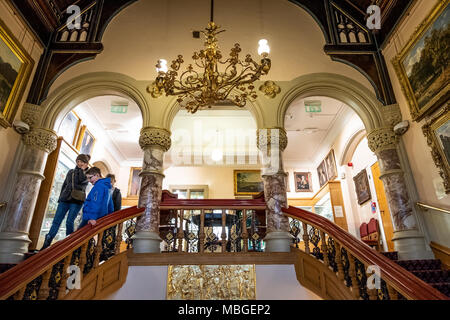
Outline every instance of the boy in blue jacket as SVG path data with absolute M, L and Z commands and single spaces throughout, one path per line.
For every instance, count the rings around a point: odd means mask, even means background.
M 96 220 L 110 213 L 114 212 L 114 207 L 112 199 L 112 186 L 110 178 L 102 178 L 100 169 L 96 167 L 92 167 L 86 172 L 86 176 L 89 182 L 91 182 L 94 186 L 87 197 L 83 209 L 83 217 L 79 227 L 79 229 L 88 224 L 92 226 L 96 226 Z

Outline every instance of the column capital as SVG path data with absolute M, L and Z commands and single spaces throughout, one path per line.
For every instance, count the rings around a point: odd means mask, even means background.
M 30 146 L 35 147 L 40 150 L 50 153 L 57 149 L 57 139 L 58 137 L 55 131 L 49 129 L 43 128 L 34 128 L 22 137 L 23 141 L 26 145 Z
M 146 127 L 141 130 L 139 142 L 140 146 L 143 150 L 151 146 L 159 146 L 165 153 L 169 150 L 171 146 L 171 132 L 167 130 L 162 128 L 152 127 Z
M 398 137 L 390 127 L 380 127 L 382 128 L 377 128 L 368 133 L 367 138 L 369 147 L 372 152 L 377 153 L 384 150 L 392 149 L 396 149 L 398 141 Z
M 272 138 L 276 138 L 278 135 L 278 144 L 280 152 L 286 149 L 288 143 L 288 139 L 287 134 L 285 129 L 280 127 L 276 127 L 272 128 L 265 128 L 257 130 L 257 148 L 260 150 L 267 147 L 267 151 L 271 149 L 273 142 L 275 145 L 276 141 L 272 141 Z

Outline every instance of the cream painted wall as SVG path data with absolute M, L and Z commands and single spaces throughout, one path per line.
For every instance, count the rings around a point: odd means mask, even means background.
M 24 104 L 32 82 L 39 59 L 43 52 L 43 48 L 31 32 L 15 13 L 5 0 L 0 0 L 0 18 L 24 48 L 34 61 L 34 67 L 27 86 L 25 90 L 17 112 L 15 119 L 19 119 Z M 6 181 L 11 167 L 12 165 L 15 153 L 20 141 L 21 136 L 11 128 L 6 129 L 0 126 L 0 144 L 2 152 L 0 152 L 0 181 Z
M 429 14 L 432 9 L 438 2 L 437 0 L 429 0 L 425 1 L 416 1 L 410 12 L 398 27 L 383 52 L 387 63 L 389 73 L 397 101 L 400 107 L 402 115 L 404 120 L 409 120 L 411 127 L 402 138 L 405 145 L 412 171 L 418 191 L 420 200 L 430 205 L 450 207 L 450 196 L 438 191 L 442 187 L 442 180 L 435 165 L 431 155 L 431 150 L 426 141 L 421 128 L 424 124 L 425 120 L 418 122 L 412 122 L 407 101 L 402 91 L 401 86 L 391 61 L 404 47 L 418 26 Z

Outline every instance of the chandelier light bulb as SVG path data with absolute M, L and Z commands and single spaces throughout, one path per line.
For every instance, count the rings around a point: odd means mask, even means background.
M 266 39 L 263 39 L 259 40 L 258 54 L 261 55 L 268 55 L 270 52 L 270 48 Z
M 157 67 L 156 69 L 158 73 L 161 72 L 167 73 L 166 72 L 168 71 L 167 62 L 165 59 L 160 59 L 159 58 L 158 63 L 156 67 Z
M 220 149 L 214 149 L 212 152 L 211 156 L 212 160 L 216 162 L 222 160 L 223 156 L 223 151 Z

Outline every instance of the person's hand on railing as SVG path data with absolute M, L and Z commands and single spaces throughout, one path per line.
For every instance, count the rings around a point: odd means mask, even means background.
M 96 220 L 89 220 L 88 223 L 90 225 L 93 227 L 94 226 L 97 224 Z

